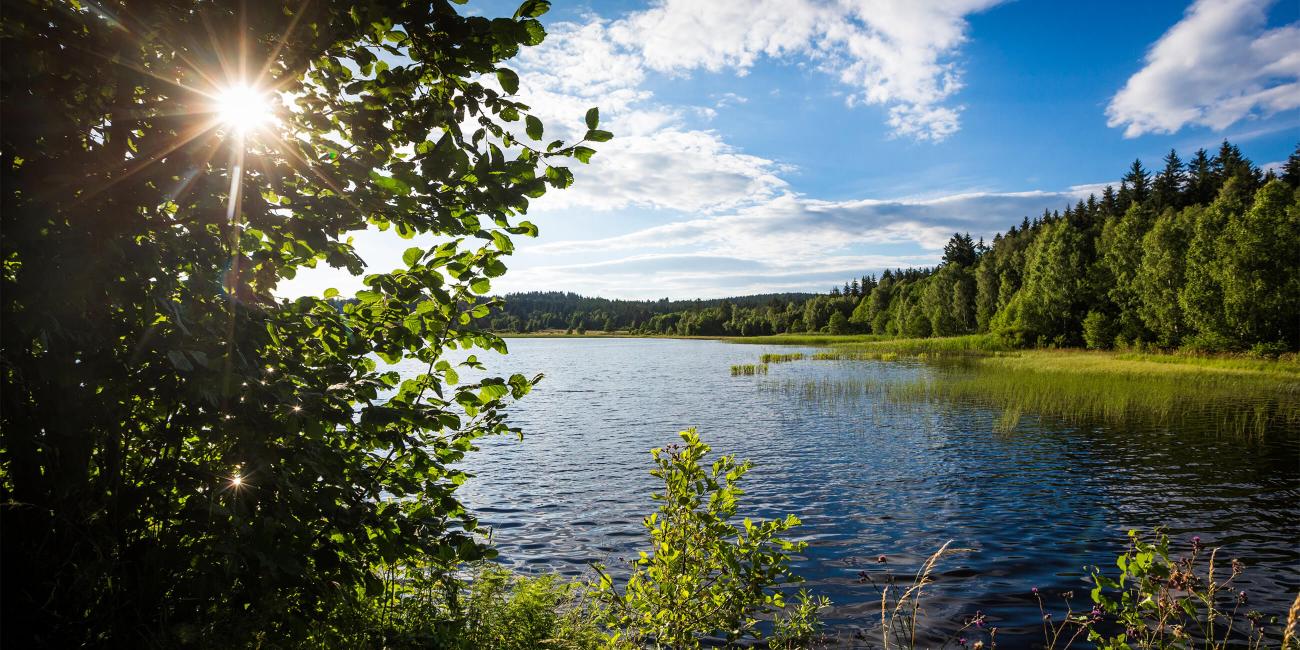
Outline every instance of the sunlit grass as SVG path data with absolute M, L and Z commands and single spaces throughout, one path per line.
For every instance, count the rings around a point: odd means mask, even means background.
M 783 363 L 805 359 L 804 353 L 766 353 L 761 355 L 760 360 L 763 364 L 774 363 Z
M 766 363 L 760 364 L 743 364 L 731 366 L 731 376 L 742 376 L 765 375 L 768 373 L 768 367 Z
M 1023 415 L 1038 415 L 1074 424 L 1096 423 L 1208 429 L 1221 432 L 1256 435 L 1274 428 L 1300 428 L 1300 363 L 1293 354 L 1276 360 L 1231 356 L 1051 350 L 1011 350 L 991 335 L 840 343 L 810 356 L 814 360 L 860 360 L 891 361 L 908 358 L 924 362 L 934 370 L 919 379 L 889 380 L 876 377 L 864 366 L 863 378 L 785 382 L 771 386 L 805 403 L 822 405 L 853 400 L 917 405 L 927 403 L 986 406 L 998 411 L 996 429 L 1015 429 Z

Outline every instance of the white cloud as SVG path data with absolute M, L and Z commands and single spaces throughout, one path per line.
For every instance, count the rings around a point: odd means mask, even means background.
M 1124 136 L 1135 137 L 1148 133 L 1173 133 L 1188 125 L 1201 125 L 1220 131 L 1241 120 L 1257 116 L 1265 116 L 1300 107 L 1300 22 L 1274 28 L 1267 28 L 1267 10 L 1273 0 L 1199 0 L 1148 50 L 1144 65 L 1112 99 L 1107 109 L 1109 127 L 1125 126 Z
M 997 4 L 1003 0 L 710 0 L 664 0 L 653 7 L 610 24 L 608 33 L 627 50 L 640 53 L 647 68 L 668 73 L 683 73 L 695 69 L 718 71 L 730 68 L 743 75 L 761 58 L 806 57 L 849 87 L 848 102 L 889 106 L 889 124 L 897 135 L 938 142 L 957 131 L 960 108 L 943 105 L 960 87 L 960 70 L 953 58 L 966 38 L 967 16 Z
M 910 243 L 932 251 L 941 250 L 953 232 L 970 232 L 975 236 L 990 237 L 1025 216 L 1036 216 L 1045 209 L 1062 209 L 1087 195 L 1085 190 L 1072 188 L 1064 192 L 970 193 L 923 199 L 831 201 L 811 199 L 786 192 L 770 200 L 717 216 L 682 220 L 603 239 L 549 242 L 534 247 L 538 253 L 560 254 L 581 251 L 662 250 L 667 249 L 753 260 L 788 259 L 812 263 L 825 260 L 828 254 L 843 252 L 859 245 Z

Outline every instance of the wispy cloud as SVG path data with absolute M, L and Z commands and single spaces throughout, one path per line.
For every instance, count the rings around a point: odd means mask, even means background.
M 1199 0 L 1148 50 L 1144 65 L 1112 99 L 1107 109 L 1109 127 L 1124 127 L 1125 137 L 1136 137 L 1148 133 L 1173 133 L 1190 124 L 1220 130 L 1249 117 L 1270 115 L 1300 107 L 1300 22 L 1274 28 L 1267 28 L 1267 10 L 1273 0 Z
M 880 200 L 828 201 L 812 199 L 787 192 L 770 200 L 717 216 L 680 220 L 608 238 L 551 242 L 534 247 L 538 253 L 558 253 L 587 250 L 611 251 L 681 249 L 689 247 L 704 253 L 759 260 L 773 258 L 818 260 L 827 255 L 862 244 L 910 243 L 929 250 L 940 250 L 953 232 L 960 231 L 990 237 L 1025 216 L 1036 216 L 1046 209 L 1062 209 L 1093 191 L 1090 185 L 1059 192 L 1035 191 L 1012 193 L 970 193 L 916 200 Z

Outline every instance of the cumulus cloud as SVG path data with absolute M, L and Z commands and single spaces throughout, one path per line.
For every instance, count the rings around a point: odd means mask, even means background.
M 1300 22 L 1273 28 L 1267 27 L 1267 10 L 1273 0 L 1199 0 L 1148 50 L 1144 65 L 1112 99 L 1107 109 L 1109 127 L 1125 127 L 1124 136 L 1135 137 L 1148 133 L 1173 133 L 1190 124 L 1221 130 L 1237 122 L 1255 116 L 1265 116 L 1300 107 Z
M 698 68 L 713 71 L 732 69 L 743 75 L 761 58 L 806 57 L 849 87 L 848 102 L 888 106 L 888 122 L 895 134 L 922 140 L 940 141 L 957 131 L 960 107 L 943 105 L 961 86 L 955 55 L 966 38 L 967 16 L 997 4 L 1003 0 L 712 0 L 667 0 L 610 25 L 610 35 L 627 49 L 641 53 L 648 68 L 674 74 Z

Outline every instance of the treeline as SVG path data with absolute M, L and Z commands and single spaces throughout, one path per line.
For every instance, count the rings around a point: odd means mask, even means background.
M 1226 140 L 1214 155 L 1199 149 L 1187 164 L 1172 150 L 1155 173 L 1136 160 L 1118 184 L 1060 211 L 1048 211 L 997 234 L 989 244 L 963 233 L 952 236 L 937 267 L 890 270 L 853 280 L 824 294 L 777 294 L 705 301 L 622 301 L 583 297 L 570 293 L 507 294 L 505 310 L 492 316 L 491 327 L 499 331 L 534 331 L 544 329 L 627 331 L 640 334 L 749 336 L 801 332 L 866 333 L 912 337 L 995 333 L 1023 346 L 1086 346 L 1096 348 L 1147 346 L 1224 350 L 1277 351 L 1300 348 L 1300 147 L 1278 172 L 1261 170 Z
M 698 326 L 691 332 L 648 329 L 652 323 L 663 323 L 667 319 L 675 324 L 688 314 L 697 321 L 706 314 L 721 310 L 730 313 L 735 306 L 743 310 L 760 309 L 775 305 L 801 304 L 815 295 L 810 293 L 778 293 L 716 299 L 668 300 L 621 300 L 582 296 L 571 292 L 523 292 L 505 294 L 504 305 L 494 310 L 489 319 L 490 328 L 496 331 L 527 333 L 545 330 L 562 330 L 580 332 L 590 330 L 719 335 L 728 333 L 712 327 L 706 332 L 700 332 Z
M 1225 350 L 1282 351 L 1300 346 L 1300 148 L 1290 156 L 1280 176 L 1262 171 L 1226 140 L 1214 157 L 1202 149 L 1185 165 L 1173 150 L 1155 174 L 1135 160 L 1119 185 L 1058 212 L 1046 213 L 998 235 L 986 249 L 962 234 L 951 238 L 939 268 L 920 279 L 896 278 L 886 273 L 849 316 L 850 325 L 874 333 L 920 337 L 992 332 L 1021 345 L 1087 346 L 1093 348 L 1148 346 Z

